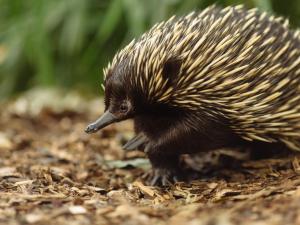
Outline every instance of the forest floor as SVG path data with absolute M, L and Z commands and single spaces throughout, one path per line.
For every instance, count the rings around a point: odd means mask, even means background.
M 177 225 L 260 224 L 276 225 L 300 224 L 300 155 L 293 154 L 280 157 L 276 156 L 257 160 L 248 159 L 247 154 L 231 150 L 225 150 L 204 154 L 197 164 L 201 170 L 201 179 L 188 183 L 179 183 L 163 188 L 147 186 L 141 178 L 149 168 L 149 164 L 143 153 L 138 151 L 126 152 L 120 147 L 133 135 L 130 123 L 122 123 L 111 126 L 96 134 L 88 135 L 84 133 L 84 127 L 102 112 L 101 100 L 85 100 L 75 95 L 61 95 L 51 92 L 44 94 L 30 93 L 10 102 L 1 105 L 0 122 L 0 224 L 12 225 L 19 224 L 128 224 L 138 225 L 169 224 Z

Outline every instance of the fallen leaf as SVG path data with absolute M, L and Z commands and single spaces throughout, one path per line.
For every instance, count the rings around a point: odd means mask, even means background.
M 140 189 L 142 193 L 147 195 L 151 197 L 154 197 L 155 196 L 155 192 L 151 187 L 147 186 L 145 186 L 142 182 L 138 181 L 135 181 L 132 185 Z
M 241 193 L 242 192 L 238 190 L 228 189 L 223 189 L 219 191 L 218 191 L 213 199 L 213 201 L 219 201 L 223 199 L 224 197 L 233 196 L 237 195 Z
M 13 145 L 12 141 L 3 133 L 0 133 L 0 151 L 1 149 L 6 150 L 11 150 L 13 146 Z
M 76 214 L 74 215 L 79 214 L 86 214 L 87 212 L 87 211 L 84 207 L 80 206 L 70 206 L 68 209 L 71 214 Z
M 16 183 L 13 185 L 17 186 L 26 185 L 31 185 L 32 184 L 34 180 L 25 180 L 23 181 L 14 182 Z
M 21 174 L 17 172 L 15 167 L 4 167 L 0 168 L 0 178 L 16 177 L 21 177 Z
M 26 222 L 30 224 L 36 223 L 42 220 L 43 219 L 43 215 L 39 214 L 29 213 L 31 214 L 27 214 L 25 217 Z
M 111 168 L 124 168 L 130 166 L 137 168 L 141 168 L 145 170 L 147 170 L 151 167 L 148 159 L 142 158 L 135 158 L 137 159 L 127 160 L 114 160 L 106 161 L 106 164 Z
M 296 174 L 300 175 L 300 166 L 299 161 L 297 157 L 295 157 L 292 162 L 293 167 Z

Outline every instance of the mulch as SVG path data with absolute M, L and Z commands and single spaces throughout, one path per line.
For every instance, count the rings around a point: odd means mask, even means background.
M 149 163 L 141 151 L 124 152 L 121 147 L 133 134 L 131 121 L 110 126 L 97 134 L 89 135 L 84 133 L 85 126 L 97 116 L 102 109 L 99 99 L 89 100 L 78 98 L 70 106 L 60 102 L 72 100 L 60 97 L 58 109 L 52 105 L 39 105 L 27 96 L 2 104 L 0 115 L 0 224 L 12 225 L 19 224 L 135 224 L 139 225 L 168 224 L 180 225 L 255 224 L 279 225 L 284 224 L 300 224 L 300 155 L 290 154 L 253 160 L 246 154 L 233 150 L 221 150 L 203 154 L 196 159 L 187 157 L 187 162 L 192 160 L 200 168 L 201 178 L 189 183 L 179 182 L 164 188 L 148 186 L 141 177 L 150 168 Z

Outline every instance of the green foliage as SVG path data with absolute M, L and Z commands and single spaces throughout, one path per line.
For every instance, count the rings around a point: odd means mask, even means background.
M 216 1 L 210 0 L 90 0 L 0 0 L 0 97 L 7 96 L 37 85 L 49 86 L 57 85 L 68 88 L 73 87 L 87 90 L 91 88 L 94 93 L 100 86 L 102 73 L 100 69 L 110 60 L 115 52 L 133 38 L 141 34 L 155 23 L 176 14 L 180 15 L 194 10 L 201 9 L 213 3 L 220 5 L 244 4 L 251 8 L 255 6 L 279 15 L 283 15 L 289 18 L 294 26 L 300 26 L 300 0 L 244 0 L 220 0 Z

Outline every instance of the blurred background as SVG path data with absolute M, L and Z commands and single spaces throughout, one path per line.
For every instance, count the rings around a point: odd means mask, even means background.
M 256 7 L 274 14 L 288 17 L 293 28 L 300 26 L 300 0 L 178 0 L 44 0 L 0 0 L 0 99 L 18 95 L 24 91 L 36 87 L 52 87 L 69 90 L 77 90 L 88 95 L 98 95 L 101 91 L 100 84 L 102 80 L 102 69 L 111 59 L 116 51 L 123 46 L 133 38 L 138 36 L 157 22 L 166 19 L 174 14 L 181 15 L 194 10 L 200 10 L 211 4 L 215 4 L 223 6 L 239 4 L 244 4 L 248 7 Z

